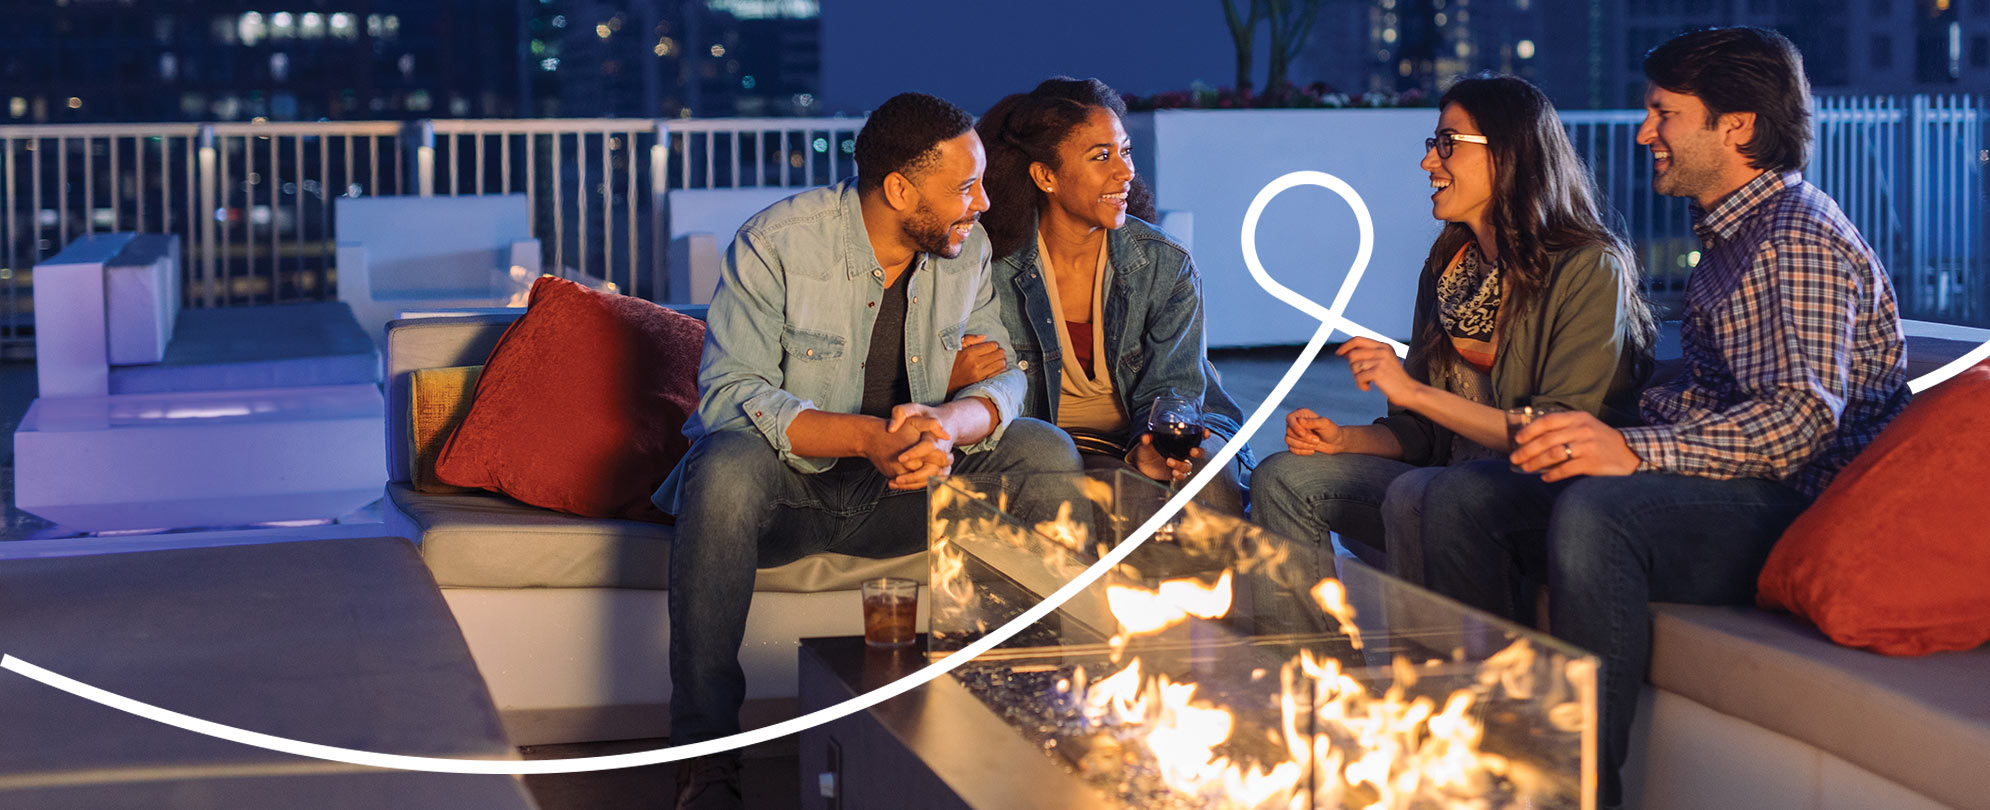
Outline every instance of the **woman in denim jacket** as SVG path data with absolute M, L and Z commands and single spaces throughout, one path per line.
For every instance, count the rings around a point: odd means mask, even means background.
M 989 158 L 984 180 L 991 207 L 980 220 L 992 239 L 996 291 L 1018 365 L 1029 381 L 1022 414 L 1052 422 L 1072 434 L 1089 467 L 1127 464 L 1156 481 L 1180 480 L 1235 435 L 1243 417 L 1206 359 L 1200 281 L 1188 251 L 1147 221 L 1155 217 L 1150 192 L 1133 171 L 1129 139 L 1120 120 L 1126 109 L 1119 95 L 1097 79 L 1053 78 L 1028 93 L 1010 95 L 993 106 L 976 124 Z M 1153 400 L 1162 394 L 1183 397 L 1199 407 L 1207 434 L 1192 463 L 1164 460 L 1144 434 Z M 1247 447 L 1198 500 L 1240 515 L 1243 506 L 1240 474 L 1252 464 Z M 964 350 L 956 381 L 1000 370 L 1001 354 L 992 349 Z
M 1305 408 L 1287 415 L 1286 451 L 1267 458 L 1254 477 L 1253 519 L 1276 534 L 1326 545 L 1329 530 L 1340 534 L 1351 552 L 1375 564 L 1385 552 L 1390 573 L 1420 584 L 1423 571 L 1419 513 L 1424 485 L 1446 465 L 1507 455 L 1504 410 L 1527 405 L 1587 411 L 1617 425 L 1636 419 L 1636 397 L 1650 371 L 1655 322 L 1640 289 L 1637 267 L 1623 237 L 1605 223 L 1591 176 L 1573 149 L 1551 103 L 1536 87 L 1518 78 L 1486 75 L 1459 81 L 1440 98 L 1438 124 L 1420 163 L 1431 179 L 1434 218 L 1446 221 L 1421 271 L 1407 363 L 1378 341 L 1354 337 L 1340 348 L 1362 390 L 1379 389 L 1389 398 L 1389 414 L 1372 425 L 1342 426 Z

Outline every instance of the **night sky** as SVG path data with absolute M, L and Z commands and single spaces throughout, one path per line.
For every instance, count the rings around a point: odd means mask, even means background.
M 822 95 L 826 110 L 860 114 L 897 92 L 916 90 L 943 96 L 977 116 L 1006 94 L 1026 91 L 1043 79 L 1057 74 L 1100 78 L 1121 92 L 1145 95 L 1165 90 L 1187 88 L 1193 80 L 1221 86 L 1234 83 L 1234 53 L 1219 0 L 1145 0 L 1131 3 L 1094 0 L 1005 0 L 987 3 L 920 2 L 916 0 L 834 0 L 822 3 Z

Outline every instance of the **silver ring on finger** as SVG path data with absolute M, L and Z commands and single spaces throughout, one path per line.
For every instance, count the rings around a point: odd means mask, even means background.
M 1572 447 L 1569 443 L 1565 443 L 1562 445 L 1565 455 L 1565 460 L 1573 460 L 1575 457 Z

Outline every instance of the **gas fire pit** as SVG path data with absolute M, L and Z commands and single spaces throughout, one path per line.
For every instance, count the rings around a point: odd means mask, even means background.
M 900 744 L 944 782 L 1017 781 L 1011 790 L 955 791 L 951 807 L 1045 806 L 1051 794 L 1105 808 L 1587 808 L 1593 806 L 1596 740 L 1596 659 L 1541 634 L 1496 619 L 1363 567 L 1274 536 L 1238 518 L 1191 505 L 1119 566 L 1031 628 L 907 698 L 922 704 L 878 715 Z M 1012 480 L 958 477 L 934 484 L 930 494 L 931 605 L 924 659 L 945 657 L 1023 612 L 1121 543 L 1165 502 L 1168 492 L 1137 475 L 1118 471 Z M 958 758 L 927 715 L 943 710 L 963 735 L 951 744 L 976 748 L 979 777 L 947 776 L 935 761 Z M 877 684 L 878 672 L 843 679 L 853 693 Z M 909 671 L 924 660 L 916 660 L 861 664 Z M 817 774 L 808 738 L 804 738 L 803 774 Z M 840 749 L 838 766 L 875 752 Z

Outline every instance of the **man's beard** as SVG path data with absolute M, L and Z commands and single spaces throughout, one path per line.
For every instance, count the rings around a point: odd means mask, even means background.
M 1718 173 L 1711 168 L 1695 162 L 1689 163 L 1681 160 L 1686 154 L 1676 149 L 1671 152 L 1670 167 L 1662 175 L 1654 171 L 1652 182 L 1654 191 L 1661 195 L 1679 197 L 1698 197 L 1700 193 L 1717 182 Z
M 958 257 L 964 247 L 964 242 L 960 245 L 950 244 L 950 232 L 955 223 L 943 222 L 925 202 L 921 202 L 902 227 L 902 231 L 919 251 L 950 259 Z

